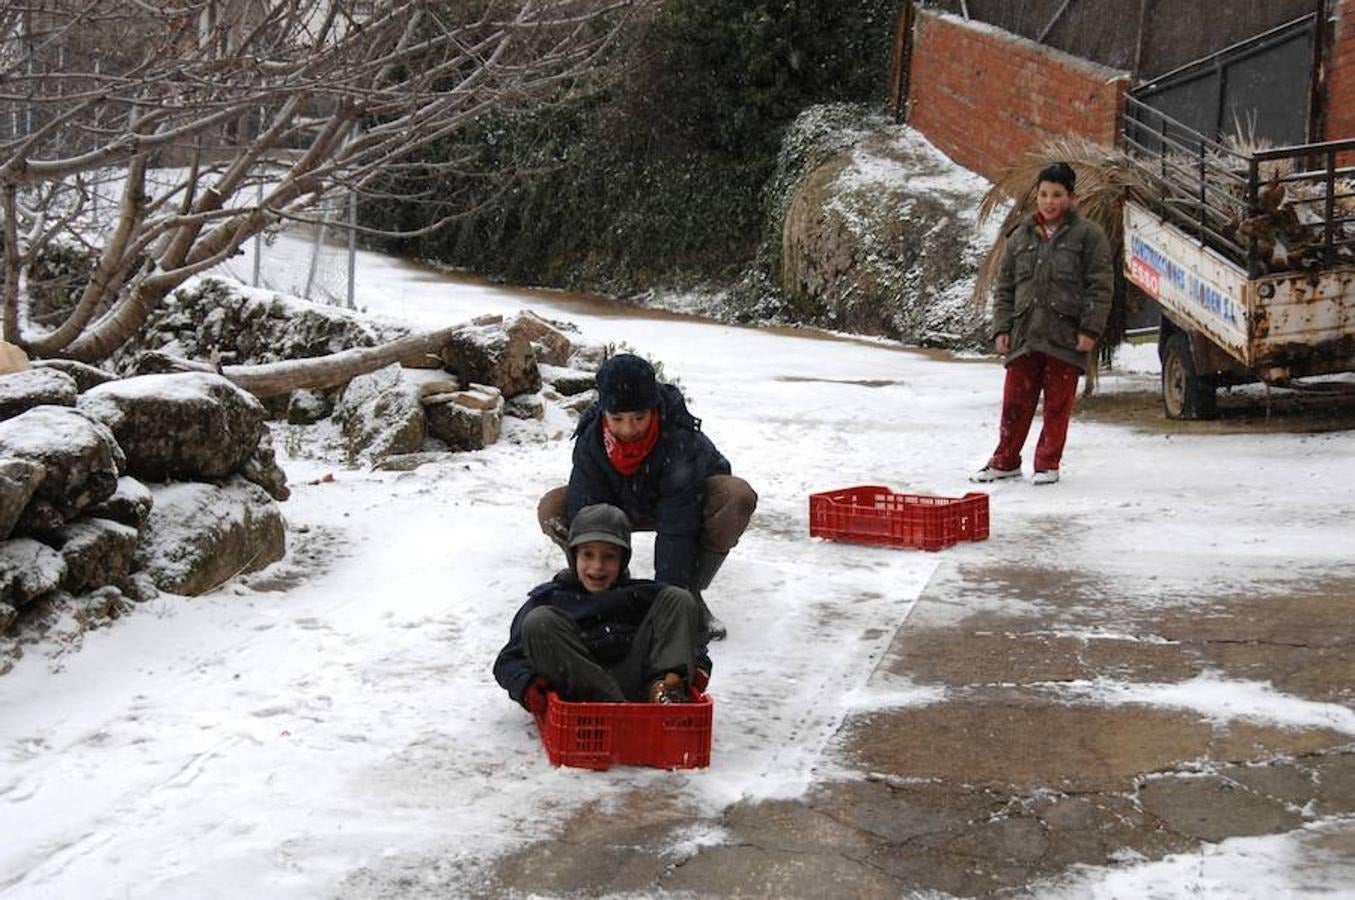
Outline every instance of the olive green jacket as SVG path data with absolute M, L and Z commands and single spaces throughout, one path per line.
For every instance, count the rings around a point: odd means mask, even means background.
M 1039 351 L 1085 370 L 1088 355 L 1075 350 L 1079 331 L 1099 339 L 1110 311 L 1113 281 L 1111 254 L 1108 241 L 1100 226 L 1070 210 L 1058 231 L 1046 241 L 1034 216 L 1025 220 L 1007 235 L 1007 244 L 995 292 L 993 335 L 1010 334 L 1011 342 L 1006 364 L 1028 353 Z

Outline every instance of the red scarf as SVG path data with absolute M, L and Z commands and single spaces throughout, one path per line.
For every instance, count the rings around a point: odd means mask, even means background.
M 628 476 L 635 474 L 656 444 L 659 436 L 659 417 L 657 409 L 652 416 L 647 431 L 640 439 L 629 442 L 620 441 L 610 430 L 605 415 L 601 416 L 602 434 L 605 451 L 611 464 L 621 475 Z

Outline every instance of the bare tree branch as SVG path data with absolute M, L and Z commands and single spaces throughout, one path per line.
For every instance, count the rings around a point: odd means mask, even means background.
M 0 0 L 0 234 L 4 239 L 4 336 L 36 352 L 98 361 L 136 334 L 165 296 L 187 278 L 238 252 L 244 241 L 281 222 L 299 218 L 337 192 L 370 190 L 379 176 L 488 113 L 557 102 L 597 65 L 631 10 L 656 0 L 181 0 Z M 97 246 L 97 262 L 64 321 L 56 329 L 32 332 L 23 311 L 24 273 L 47 245 Z M 411 228 L 411 235 L 438 227 L 460 213 L 444 204 L 433 221 Z

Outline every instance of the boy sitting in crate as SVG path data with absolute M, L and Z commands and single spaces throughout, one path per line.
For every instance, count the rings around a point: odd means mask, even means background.
M 703 689 L 711 667 L 702 639 L 702 607 L 687 590 L 629 576 L 631 526 L 624 512 L 615 506 L 598 504 L 582 508 L 570 525 L 566 550 L 571 568 L 560 571 L 552 581 L 535 587 L 512 621 L 509 640 L 494 663 L 494 677 L 512 698 L 535 715 L 545 710 L 547 692 L 554 689 L 565 701 L 675 703 L 688 699 L 688 686 Z

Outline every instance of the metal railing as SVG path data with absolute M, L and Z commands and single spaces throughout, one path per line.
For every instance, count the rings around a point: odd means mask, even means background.
M 1200 240 L 1247 266 L 1250 276 L 1277 270 L 1275 262 L 1261 258 L 1267 242 L 1257 231 L 1275 230 L 1288 220 L 1275 209 L 1267 209 L 1266 198 L 1273 207 L 1282 185 L 1289 197 L 1282 202 L 1295 222 L 1287 239 L 1297 245 L 1302 235 L 1302 253 L 1278 266 L 1283 269 L 1355 264 L 1355 236 L 1348 235 L 1346 226 L 1355 224 L 1354 205 L 1340 202 L 1355 198 L 1355 166 L 1341 166 L 1342 161 L 1355 159 L 1355 139 L 1285 147 L 1242 153 L 1214 140 L 1132 96 L 1127 95 L 1123 143 L 1137 169 L 1154 193 L 1146 199 L 1158 212 Z M 1320 206 L 1320 212 L 1299 220 L 1299 207 Z M 1289 190 L 1290 185 L 1314 185 L 1305 195 Z

